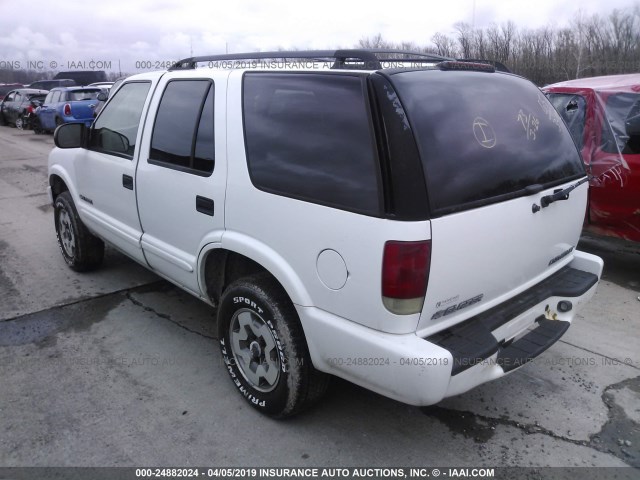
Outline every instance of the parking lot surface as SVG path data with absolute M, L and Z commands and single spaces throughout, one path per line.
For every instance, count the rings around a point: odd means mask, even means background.
M 48 153 L 53 146 L 52 137 L 0 126 L 0 416 L 0 466 L 454 466 L 640 466 L 640 245 L 584 236 L 579 248 L 604 257 L 605 271 L 597 293 L 560 342 L 537 359 L 508 376 L 428 408 L 409 407 L 336 379 L 324 401 L 312 410 L 286 421 L 275 421 L 260 415 L 242 401 L 223 366 L 215 336 L 215 311 L 109 248 L 102 269 L 82 275 L 67 269 L 56 244 L 52 210 L 46 195 Z M 639 478 L 637 469 L 623 470 L 623 478 Z

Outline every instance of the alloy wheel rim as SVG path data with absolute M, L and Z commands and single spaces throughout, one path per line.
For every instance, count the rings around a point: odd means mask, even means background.
M 68 212 L 64 210 L 62 210 L 59 215 L 58 220 L 58 224 L 59 234 L 62 246 L 65 253 L 69 257 L 73 258 L 75 253 L 75 238 L 71 224 L 70 218 Z
M 277 385 L 280 377 L 281 363 L 275 338 L 271 330 L 261 316 L 252 310 L 242 309 L 235 313 L 230 323 L 230 339 L 231 349 L 236 364 L 241 374 L 252 387 L 261 392 L 271 392 Z

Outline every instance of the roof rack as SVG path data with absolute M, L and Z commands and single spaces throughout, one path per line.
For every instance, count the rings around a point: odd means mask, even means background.
M 384 49 L 341 49 L 339 50 L 278 51 L 212 55 L 191 57 L 180 60 L 171 67 L 169 71 L 194 69 L 201 62 L 256 60 L 267 60 L 309 59 L 319 61 L 334 61 L 331 69 L 383 69 L 383 63 L 405 62 L 410 61 L 420 63 L 450 61 L 455 59 L 434 54 L 402 50 Z

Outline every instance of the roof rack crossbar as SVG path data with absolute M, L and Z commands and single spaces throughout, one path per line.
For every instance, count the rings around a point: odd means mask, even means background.
M 342 49 L 340 50 L 279 51 L 225 54 L 189 57 L 178 61 L 169 69 L 170 71 L 190 69 L 196 68 L 197 64 L 202 62 L 225 61 L 253 60 L 276 59 L 308 59 L 320 61 L 334 61 L 333 69 L 348 68 L 347 61 L 363 62 L 370 69 L 382 69 L 382 62 L 389 62 L 414 61 L 418 62 L 429 61 L 436 62 L 453 59 L 438 55 L 418 52 L 399 50 L 371 49 Z M 394 55 L 394 58 L 379 58 L 379 55 Z M 409 56 L 420 58 L 405 58 Z

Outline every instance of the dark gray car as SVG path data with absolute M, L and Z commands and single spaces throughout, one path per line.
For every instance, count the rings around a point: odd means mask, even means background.
M 25 128 L 31 128 L 31 120 L 34 110 L 42 103 L 48 92 L 47 90 L 29 89 L 17 89 L 9 92 L 0 104 L 0 121 L 3 123 L 13 125 L 20 129 Z

